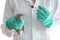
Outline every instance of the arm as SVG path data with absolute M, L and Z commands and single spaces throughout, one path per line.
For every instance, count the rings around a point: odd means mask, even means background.
M 6 20 L 12 16 L 13 16 L 14 12 L 14 11 L 11 5 L 9 0 L 7 0 L 5 6 L 4 14 L 3 19 L 4 24 Z
M 12 31 L 7 29 L 5 25 L 6 20 L 12 16 L 13 16 L 14 13 L 13 12 L 12 7 L 10 3 L 10 0 L 7 0 L 5 6 L 5 8 L 3 18 L 3 25 L 2 23 L 1 27 L 3 34 L 4 34 L 10 37 L 12 35 Z

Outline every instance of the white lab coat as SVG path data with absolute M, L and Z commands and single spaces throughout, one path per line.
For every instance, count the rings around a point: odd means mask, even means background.
M 26 16 L 25 17 L 27 18 L 24 25 L 25 26 L 26 33 L 23 34 L 22 37 L 20 38 L 20 40 L 49 40 L 49 38 L 48 39 L 47 32 L 46 31 L 47 28 L 44 27 L 37 19 L 37 18 L 36 18 L 35 9 L 38 6 L 38 4 L 40 4 L 42 2 L 42 0 L 40 0 L 40 3 L 38 2 L 38 0 L 36 2 L 34 6 L 34 8 L 31 8 L 29 5 L 33 5 L 33 2 L 31 0 L 27 0 L 25 1 L 25 0 L 8 0 L 6 1 L 6 5 L 5 5 L 5 11 L 4 10 L 3 25 L 2 25 L 2 28 L 4 28 L 9 31 L 6 31 L 5 34 L 8 34 L 10 36 L 12 35 L 12 32 L 9 30 L 5 28 L 5 25 L 4 26 L 5 22 L 7 19 L 10 18 L 11 16 L 16 15 L 17 13 L 25 13 Z M 10 35 L 8 34 L 8 32 L 11 32 Z M 26 2 L 29 1 L 30 3 Z M 7 32 L 7 33 L 6 32 Z
M 26 18 L 25 24 L 24 24 L 26 32 L 24 33 L 20 39 L 23 40 L 32 40 L 32 8 L 28 6 L 28 4 L 23 0 L 6 0 L 5 10 L 4 13 L 3 22 L 4 24 L 1 26 L 5 28 L 5 25 L 4 25 L 6 20 L 12 16 L 17 14 L 18 13 L 24 13 Z M 7 32 L 4 33 L 7 34 L 10 30 Z M 12 35 L 11 33 L 10 35 Z M 6 31 L 7 31 L 7 30 L 6 29 Z M 8 34 L 8 36 L 9 36 L 9 35 Z

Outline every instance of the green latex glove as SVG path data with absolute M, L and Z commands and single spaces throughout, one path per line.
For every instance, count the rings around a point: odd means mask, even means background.
M 25 20 L 26 19 L 18 20 L 13 16 L 14 17 L 9 18 L 6 22 L 6 28 L 10 29 L 8 30 L 13 30 L 11 29 L 16 30 L 21 29 L 23 27 Z
M 50 13 L 49 10 L 48 10 L 44 7 L 39 5 L 37 9 L 37 13 L 36 14 L 37 18 L 44 26 L 48 28 L 52 26 L 51 25 L 53 24 L 53 21 Z

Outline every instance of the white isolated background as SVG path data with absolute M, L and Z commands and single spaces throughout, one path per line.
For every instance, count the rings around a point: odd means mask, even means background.
M 54 23 L 51 28 L 47 29 L 47 32 L 50 38 L 50 40 L 60 40 L 60 23 Z M 3 22 L 3 16 L 5 4 L 6 0 L 0 0 L 0 25 L 1 27 L 1 25 Z M 2 34 L 1 29 L 0 27 L 0 30 L 0 40 L 12 40 L 12 38 L 8 38 L 8 37 Z M 58 11 L 60 11 L 59 9 Z

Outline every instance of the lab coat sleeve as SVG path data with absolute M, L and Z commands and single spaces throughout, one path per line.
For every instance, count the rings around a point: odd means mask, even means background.
M 17 0 L 7 0 L 5 6 L 4 14 L 3 18 L 3 22 L 4 22 L 9 18 L 14 15 L 18 13 L 19 9 L 19 5 Z
M 3 18 L 3 22 L 4 24 L 6 20 L 12 16 L 13 16 L 14 12 L 14 11 L 11 5 L 10 0 L 6 0 L 5 8 Z
M 3 24 L 1 25 L 2 33 L 7 36 L 10 37 L 12 36 L 12 31 L 7 29 L 5 25 L 5 21 L 12 16 L 13 16 L 14 13 L 13 12 L 12 5 L 11 7 L 10 0 L 6 0 L 5 9 L 4 8 L 3 20 Z

